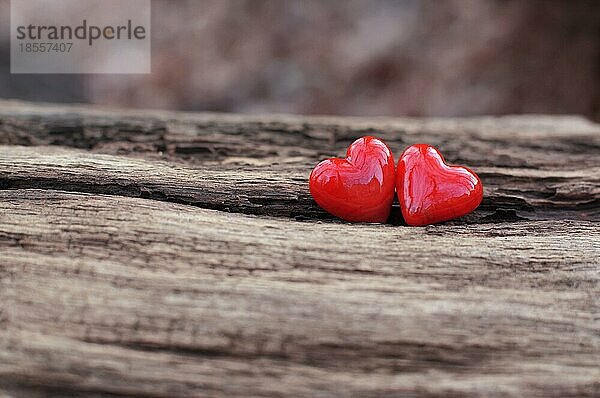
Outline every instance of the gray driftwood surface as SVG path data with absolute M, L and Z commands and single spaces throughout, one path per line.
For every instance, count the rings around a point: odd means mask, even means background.
M 576 117 L 525 116 L 458 119 L 396 119 L 228 115 L 106 110 L 0 101 L 0 398 L 9 397 L 476 397 L 600 397 L 600 126 Z M 384 139 L 398 157 L 405 146 L 422 141 L 438 146 L 450 163 L 466 164 L 480 174 L 485 186 L 485 201 L 474 214 L 445 224 L 418 228 L 403 226 L 397 207 L 387 225 L 349 224 L 337 221 L 318 208 L 308 195 L 307 178 L 313 166 L 324 157 L 341 155 L 352 140 L 368 133 Z

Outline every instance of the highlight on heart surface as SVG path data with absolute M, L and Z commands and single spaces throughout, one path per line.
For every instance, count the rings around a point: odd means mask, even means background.
M 354 141 L 347 150 L 346 158 L 330 158 L 319 163 L 313 170 L 309 179 L 310 193 L 320 207 L 339 218 L 353 222 L 369 222 L 382 223 L 386 221 L 390 213 L 395 192 L 397 193 L 403 218 L 408 225 L 421 226 L 446 221 L 466 215 L 478 207 L 483 197 L 483 189 L 481 181 L 477 175 L 467 167 L 447 165 L 439 151 L 432 146 L 425 144 L 412 145 L 403 152 L 396 168 L 391 151 L 383 141 L 371 136 L 365 136 Z

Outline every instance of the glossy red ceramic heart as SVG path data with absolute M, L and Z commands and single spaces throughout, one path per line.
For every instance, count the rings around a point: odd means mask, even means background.
M 369 136 L 365 136 L 353 142 L 347 151 L 346 159 L 332 158 L 320 162 L 313 170 L 310 176 L 309 183 L 310 192 L 317 203 L 328 212 L 347 221 L 360 222 L 386 222 L 390 212 L 395 190 L 395 168 L 393 156 L 386 144 L 376 138 Z
M 431 224 L 449 220 L 468 214 L 477 208 L 482 201 L 483 189 L 481 181 L 475 173 L 466 167 L 446 165 L 442 156 L 436 148 L 425 144 L 417 144 L 406 149 L 401 156 L 396 173 L 396 188 L 403 216 L 407 224 L 417 226 Z

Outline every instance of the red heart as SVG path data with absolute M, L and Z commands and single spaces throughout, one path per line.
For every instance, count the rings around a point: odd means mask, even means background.
M 475 173 L 466 167 L 446 165 L 440 152 L 434 147 L 424 144 L 417 144 L 406 149 L 401 156 L 398 164 L 396 176 L 396 187 L 403 216 L 407 224 L 417 226 L 425 225 L 449 220 L 468 214 L 477 208 L 483 199 L 483 189 L 481 181 Z
M 395 173 L 395 167 L 392 153 L 385 143 L 371 136 L 365 136 L 353 142 L 347 151 L 346 159 L 332 158 L 320 162 L 313 170 L 310 176 L 309 183 L 310 192 L 317 203 L 328 212 L 347 221 L 360 222 L 385 222 L 389 215 L 394 195 L 395 185 L 394 181 Z

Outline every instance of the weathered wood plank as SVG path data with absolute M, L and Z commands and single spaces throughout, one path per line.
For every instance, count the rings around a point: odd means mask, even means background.
M 34 190 L 0 191 L 3 303 L 0 358 L 0 386 L 19 394 L 54 386 L 60 394 L 103 394 L 153 396 L 263 396 L 306 395 L 401 396 L 402 392 L 420 395 L 548 396 L 595 396 L 600 393 L 599 278 L 598 267 L 600 231 L 595 223 L 566 221 L 532 222 L 417 228 L 285 221 L 237 215 L 142 199 Z
M 491 222 L 521 219 L 600 219 L 600 126 L 576 117 L 522 116 L 455 119 L 405 119 L 272 116 L 248 116 L 162 112 L 99 110 L 91 107 L 43 106 L 17 102 L 0 101 L 0 144 L 33 145 L 37 148 L 30 151 L 13 147 L 1 147 L 0 156 L 5 170 L 16 160 L 22 172 L 4 171 L 0 183 L 5 187 L 38 188 L 61 188 L 60 183 L 68 184 L 70 189 L 104 193 L 122 194 L 169 200 L 215 209 L 247 213 L 291 217 L 330 219 L 328 215 L 315 206 L 306 189 L 307 176 L 316 162 L 327 156 L 341 155 L 351 141 L 364 134 L 375 134 L 386 141 L 398 157 L 405 146 L 418 142 L 426 142 L 438 146 L 449 161 L 467 164 L 480 174 L 486 187 L 485 198 L 480 211 L 465 221 Z M 86 153 L 51 152 L 39 145 L 57 145 L 85 149 Z M 95 158 L 94 153 L 143 157 L 143 161 L 109 157 Z M 402 222 L 396 211 L 390 222 Z M 28 170 L 39 162 L 44 170 Z M 79 170 L 77 162 L 83 162 L 83 170 Z M 115 173 L 124 177 L 116 181 Z M 82 179 L 93 181 L 87 185 Z M 163 164 L 143 162 L 158 161 Z
M 0 144 L 23 145 L 56 145 L 73 147 L 110 154 L 142 154 L 146 157 L 182 158 L 189 162 L 226 163 L 269 165 L 279 162 L 305 165 L 326 156 L 341 155 L 353 140 L 365 134 L 373 134 L 385 140 L 397 156 L 406 146 L 420 142 L 426 142 L 439 147 L 450 162 L 465 162 L 474 167 L 484 166 L 489 167 L 560 169 L 597 167 L 599 162 L 591 156 L 600 153 L 600 126 L 579 117 L 567 116 L 520 116 L 423 119 L 409 118 L 395 118 L 307 117 L 280 115 L 243 116 L 239 115 L 100 109 L 95 107 L 46 105 L 0 100 Z
M 254 116 L 106 110 L 0 101 L 0 252 L 0 395 L 24 397 L 336 396 L 516 396 L 600 397 L 600 127 L 581 118 L 532 116 L 460 119 L 367 119 L 326 117 Z M 473 215 L 445 224 L 420 228 L 403 227 L 396 211 L 387 225 L 356 225 L 335 221 L 316 206 L 307 193 L 306 179 L 313 165 L 323 157 L 341 154 L 354 137 L 374 133 L 388 142 L 397 156 L 405 146 L 422 141 L 439 146 L 449 161 L 469 164 L 480 174 L 486 187 L 484 203 Z
M 119 156 L 92 154 L 87 152 L 50 147 L 0 146 L 0 186 L 6 189 L 21 188 L 63 189 L 72 191 L 122 195 L 169 201 L 226 211 L 307 219 L 333 219 L 330 215 L 321 210 L 312 199 L 308 191 L 307 182 L 311 167 L 283 164 L 268 166 L 224 166 L 192 165 Z M 485 199 L 479 210 L 458 222 L 497 222 L 521 219 L 565 219 L 600 220 L 600 166 L 584 168 L 573 168 L 569 170 L 549 170 L 481 167 L 476 170 L 484 181 Z M 391 223 L 402 222 L 397 210 L 392 215 Z

